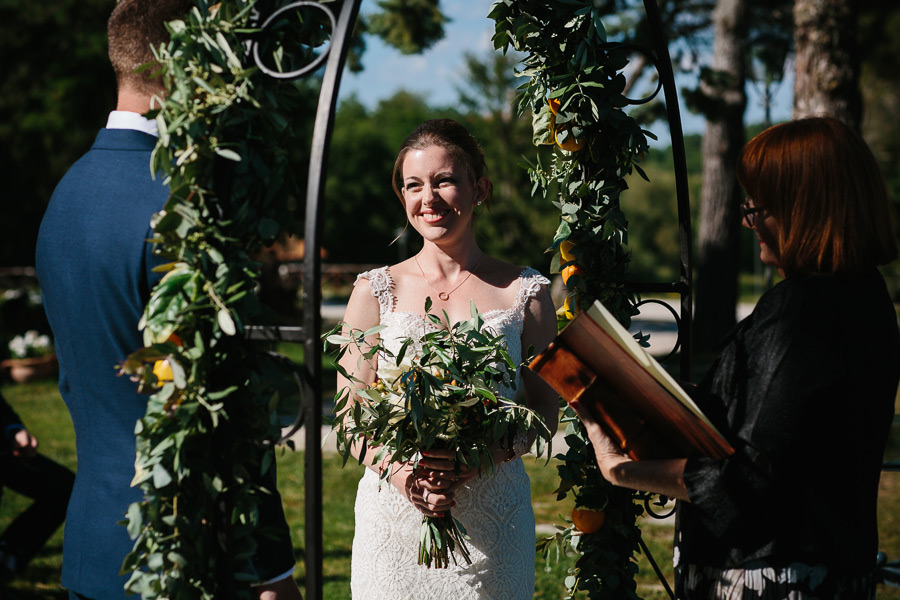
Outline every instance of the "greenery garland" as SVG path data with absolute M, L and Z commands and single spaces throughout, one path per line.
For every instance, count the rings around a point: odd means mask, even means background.
M 212 4 L 199 0 L 188 16 L 170 24 L 171 43 L 158 51 L 168 91 L 156 116 L 160 136 L 150 166 L 153 172 L 164 174 L 171 191 L 165 207 L 153 219 L 157 251 L 170 258 L 161 281 L 153 290 L 141 322 L 145 346 L 126 360 L 122 369 L 140 382 L 141 390 L 152 392 L 145 416 L 138 424 L 135 484 L 143 491 L 144 500 L 129 507 L 127 529 L 135 542 L 123 568 L 132 573 L 125 589 L 145 598 L 253 598 L 249 584 L 256 579 L 249 562 L 261 534 L 259 506 L 267 492 L 261 483 L 274 467 L 273 443 L 281 436 L 274 410 L 280 394 L 287 393 L 293 381 L 276 357 L 248 343 L 242 334 L 247 323 L 264 323 L 270 317 L 256 296 L 260 267 L 251 257 L 262 246 L 290 227 L 293 219 L 289 148 L 299 145 L 293 123 L 282 115 L 302 113 L 300 87 L 263 75 L 246 55 L 256 22 L 253 0 L 229 0 Z
M 558 315 L 561 327 L 594 300 L 600 299 L 625 326 L 636 312 L 634 296 L 623 287 L 628 256 L 623 247 L 627 240 L 627 222 L 619 206 L 620 194 L 628 187 L 624 178 L 635 170 L 646 178 L 637 163 L 648 148 L 646 136 L 635 120 L 622 110 L 629 103 L 623 94 L 626 79 L 621 71 L 628 61 L 628 51 L 619 44 L 608 42 L 597 3 L 590 0 L 497 0 L 489 17 L 495 21 L 494 47 L 506 51 L 510 48 L 525 53 L 523 75 L 529 79 L 521 87 L 519 114 L 532 113 L 535 144 L 553 144 L 556 150 L 548 166 L 538 161 L 528 169 L 536 191 L 540 190 L 561 211 L 561 221 L 549 250 L 553 255 L 550 271 L 561 273 L 569 294 Z M 603 512 L 590 531 L 579 531 L 570 523 L 554 536 L 539 543 L 548 559 L 555 549 L 557 556 L 571 545 L 580 555 L 565 582 L 571 599 L 580 590 L 593 599 L 637 598 L 635 578 L 640 535 L 635 519 L 644 511 L 629 491 L 612 486 L 602 478 L 586 433 L 572 410 L 566 406 L 564 417 L 568 449 L 558 469 L 561 480 L 557 498 L 573 493 L 577 510 Z

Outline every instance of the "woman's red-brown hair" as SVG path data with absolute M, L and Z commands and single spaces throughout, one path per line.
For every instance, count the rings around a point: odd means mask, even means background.
M 737 178 L 755 205 L 767 209 L 778 225 L 779 268 L 787 275 L 847 272 L 889 263 L 898 256 L 898 247 L 893 225 L 894 215 L 883 177 L 875 159 L 864 140 L 850 127 L 835 119 L 815 117 L 783 123 L 765 130 L 747 143 L 739 159 Z

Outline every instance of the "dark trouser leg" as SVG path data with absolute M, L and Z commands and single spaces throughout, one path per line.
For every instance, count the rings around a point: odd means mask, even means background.
M 33 557 L 65 519 L 67 505 L 74 481 L 74 475 L 70 470 L 42 455 L 31 457 L 21 457 L 5 456 L 0 459 L 0 469 L 2 469 L 2 485 L 34 500 L 30 507 L 17 517 L 0 536 L 0 547 L 16 557 L 15 571 L 20 571 Z

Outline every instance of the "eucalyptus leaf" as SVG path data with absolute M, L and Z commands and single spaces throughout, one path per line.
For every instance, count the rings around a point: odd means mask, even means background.
M 156 463 L 152 470 L 152 475 L 153 485 L 157 490 L 162 489 L 169 485 L 173 480 L 171 475 L 162 463 Z
M 213 150 L 217 155 L 228 160 L 236 162 L 242 162 L 242 156 L 233 150 L 228 149 L 217 146 Z
M 217 322 L 223 333 L 230 336 L 236 334 L 236 327 L 229 310 L 222 308 L 217 313 Z

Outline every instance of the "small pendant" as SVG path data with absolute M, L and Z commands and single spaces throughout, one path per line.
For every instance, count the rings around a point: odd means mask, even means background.
M 449 300 L 449 293 L 443 291 L 438 293 L 438 296 L 440 300 L 445 301 L 445 302 Z

